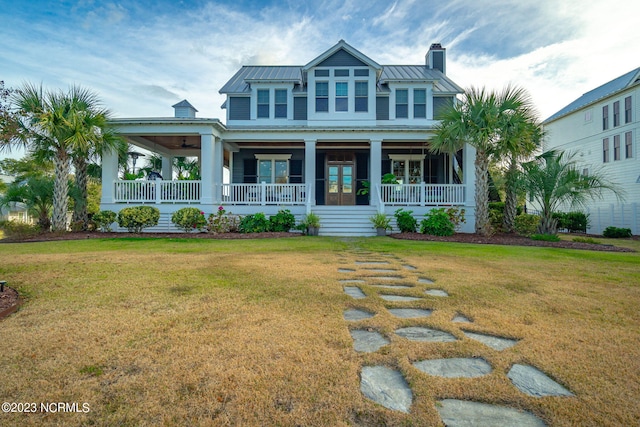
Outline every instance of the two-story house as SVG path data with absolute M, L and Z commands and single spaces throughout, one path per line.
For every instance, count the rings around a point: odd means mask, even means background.
M 435 206 L 459 206 L 466 209 L 467 223 L 463 231 L 473 231 L 473 161 L 476 151 L 468 146 L 455 155 L 435 154 L 427 147 L 437 121 L 438 109 L 453 102 L 462 89 L 446 76 L 446 50 L 438 44 L 432 44 L 422 65 L 380 65 L 345 42 L 341 41 L 305 65 L 287 66 L 244 66 L 219 90 L 225 97 L 226 124 L 214 119 L 196 118 L 196 110 L 186 100 L 175 105 L 175 118 L 115 119 L 114 123 L 130 143 L 163 156 L 162 181 L 121 181 L 117 179 L 117 158 L 106 152 L 103 162 L 103 185 L 102 208 L 116 211 L 128 204 L 153 203 L 161 209 L 161 228 L 170 228 L 170 214 L 184 205 L 197 205 L 207 214 L 222 206 L 236 214 L 263 212 L 270 215 L 285 207 L 298 216 L 312 211 L 321 217 L 321 235 L 367 235 L 375 233 L 368 218 L 376 212 L 392 213 L 403 206 L 419 218 Z M 201 179 L 197 181 L 172 181 L 171 165 L 172 156 L 197 156 L 200 163 Z M 382 184 L 382 175 L 395 174 L 397 184 Z
M 545 150 L 555 149 L 578 154 L 577 159 L 585 173 L 595 170 L 601 170 L 610 181 L 615 182 L 624 191 L 624 200 L 620 200 L 611 192 L 605 192 L 602 199 L 590 201 L 586 209 L 590 219 L 589 233 L 600 234 L 608 226 L 631 228 L 634 235 L 640 234 L 640 163 L 638 154 L 640 135 L 639 107 L 640 103 L 640 67 L 586 93 L 548 118 L 543 123 L 547 136 L 544 146 Z

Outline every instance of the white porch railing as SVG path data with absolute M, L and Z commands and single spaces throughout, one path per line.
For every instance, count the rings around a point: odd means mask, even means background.
M 114 198 L 116 203 L 196 203 L 200 202 L 201 196 L 201 181 L 188 181 L 184 180 L 174 181 L 153 180 L 137 181 L 128 181 L 114 181 Z
M 419 184 L 380 184 L 380 200 L 385 205 L 416 206 L 460 205 L 465 205 L 465 186 L 461 184 L 430 184 L 423 183 Z
M 268 184 L 264 183 L 256 184 L 233 184 L 222 184 L 222 202 L 227 204 L 258 205 L 305 205 L 307 202 L 307 184 Z

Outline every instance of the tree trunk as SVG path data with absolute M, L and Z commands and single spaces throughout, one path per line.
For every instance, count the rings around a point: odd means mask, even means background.
M 488 180 L 489 159 L 484 151 L 478 150 L 477 149 L 475 161 L 475 173 L 476 183 L 475 202 L 476 206 L 475 219 L 475 232 L 483 236 L 491 235 L 491 228 L 489 219 L 488 200 L 489 189 Z
M 510 160 L 510 164 L 506 176 L 505 206 L 504 209 L 503 224 L 505 231 L 510 233 L 514 231 L 514 223 L 517 212 L 517 187 L 516 182 L 517 176 L 517 166 L 516 159 L 512 157 Z
M 79 191 L 79 198 L 75 200 L 74 209 L 72 220 L 74 222 L 83 222 L 83 230 L 86 230 L 88 221 L 87 202 L 88 195 L 87 186 L 87 164 L 85 159 L 78 156 L 79 157 L 74 157 L 73 162 L 75 170 L 76 185 Z
M 550 212 L 543 212 L 540 223 L 537 230 L 539 234 L 546 234 L 553 235 L 557 234 L 558 220 L 555 218 L 553 218 Z
M 54 160 L 55 176 L 53 204 L 52 231 L 67 231 L 67 210 L 69 164 L 68 154 L 65 151 L 56 153 Z

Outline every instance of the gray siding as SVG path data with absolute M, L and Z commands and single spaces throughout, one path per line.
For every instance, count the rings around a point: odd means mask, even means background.
M 376 99 L 376 120 L 389 120 L 389 97 L 385 96 L 377 96 Z
M 341 49 L 320 63 L 317 67 L 328 67 L 361 66 L 367 66 L 367 65 L 344 50 Z
M 250 97 L 229 97 L 229 120 L 250 120 Z
M 444 51 L 433 51 L 432 54 L 433 61 L 432 68 L 436 69 L 444 73 Z
M 307 120 L 307 97 L 294 97 L 294 101 L 293 120 Z

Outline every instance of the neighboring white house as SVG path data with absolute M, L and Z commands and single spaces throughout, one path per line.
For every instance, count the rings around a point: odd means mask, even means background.
M 640 234 L 640 161 L 638 156 L 640 147 L 640 67 L 586 93 L 547 119 L 543 123 L 547 136 L 544 146 L 545 150 L 556 149 L 576 153 L 584 171 L 602 170 L 610 180 L 617 183 L 624 191 L 624 199 L 621 203 L 612 192 L 608 192 L 603 199 L 589 203 L 587 211 L 590 216 L 591 227 L 588 232 L 599 234 L 608 226 L 631 228 L 634 235 Z
M 23 222 L 30 223 L 34 223 L 33 218 L 29 215 L 28 210 L 25 204 L 20 202 L 12 202 L 7 206 L 0 206 L 0 220 L 7 220 Z M 14 181 L 14 177 L 8 175 L 0 174 L 0 181 L 8 185 Z
M 243 66 L 219 91 L 225 95 L 226 125 L 217 119 L 197 118 L 195 108 L 185 100 L 175 105 L 175 118 L 125 118 L 113 120 L 119 131 L 130 143 L 163 156 L 162 180 L 118 181 L 116 156 L 107 152 L 103 159 L 103 188 L 101 208 L 117 211 L 128 205 L 153 204 L 161 210 L 161 224 L 151 231 L 173 229 L 170 219 L 171 213 L 184 206 L 197 206 L 208 215 L 222 206 L 236 214 L 263 212 L 269 216 L 282 208 L 290 209 L 298 218 L 311 211 L 321 217 L 321 235 L 375 235 L 368 218 L 376 212 L 392 213 L 400 207 L 412 210 L 418 218 L 435 206 L 459 206 L 466 209 L 467 222 L 463 231 L 472 232 L 474 221 L 474 149 L 468 146 L 453 156 L 429 152 L 428 143 L 432 137 L 438 109 L 453 102 L 463 90 L 446 76 L 446 50 L 438 44 L 432 44 L 422 65 L 380 65 L 342 40 L 304 66 Z M 172 181 L 171 158 L 177 156 L 197 156 L 200 163 L 201 181 Z M 384 173 L 393 173 L 400 184 L 380 184 Z M 357 194 L 369 181 L 372 187 L 369 194 Z

